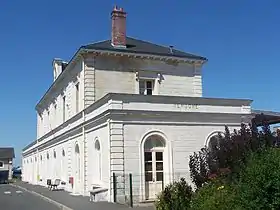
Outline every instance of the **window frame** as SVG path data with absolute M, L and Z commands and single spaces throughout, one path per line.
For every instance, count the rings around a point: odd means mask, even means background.
M 142 95 L 154 95 L 155 80 L 153 79 L 149 79 L 141 78 L 143 79 L 139 79 L 139 94 Z M 147 83 L 150 82 L 151 82 L 151 88 L 146 87 L 148 86 Z M 142 88 L 141 87 L 141 82 L 144 82 L 144 88 Z M 148 94 L 148 90 L 147 92 L 148 89 L 151 90 L 151 94 Z M 144 89 L 144 90 L 143 94 L 141 90 L 142 90 Z
M 80 104 L 79 100 L 80 102 L 80 84 L 78 81 L 75 85 L 75 89 L 76 93 L 75 98 L 76 96 L 75 100 L 76 98 L 75 103 L 76 101 L 76 113 L 78 113 L 80 109 L 79 102 Z
M 63 119 L 63 124 L 66 120 L 66 97 L 64 94 L 62 97 L 62 103 L 63 101 L 62 107 L 63 105 L 62 110 L 63 108 L 62 112 L 63 116 L 62 115 Z
M 57 103 L 54 103 L 53 106 L 53 116 L 55 120 L 56 117 L 57 107 Z

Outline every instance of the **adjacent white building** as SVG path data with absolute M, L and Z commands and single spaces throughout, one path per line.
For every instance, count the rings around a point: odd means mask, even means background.
M 108 190 L 97 195 L 97 199 L 113 201 L 113 193 L 112 174 L 116 173 L 118 177 L 118 199 L 125 199 L 128 182 L 127 175 L 132 172 L 133 178 L 133 188 L 136 201 L 153 200 L 162 187 L 181 176 L 189 178 L 189 172 L 188 163 L 189 155 L 198 150 L 209 142 L 210 138 L 224 131 L 224 126 L 228 125 L 230 129 L 239 128 L 241 122 L 251 116 L 251 100 L 208 98 L 202 97 L 202 77 L 201 70 L 207 59 L 203 57 L 179 51 L 172 47 L 167 47 L 132 38 L 126 36 L 126 14 L 123 9 L 114 8 L 112 12 L 112 39 L 82 46 L 69 62 L 54 58 L 53 65 L 54 82 L 36 106 L 37 116 L 37 139 L 23 149 L 23 180 L 33 184 L 47 185 L 46 179 L 60 179 L 65 182 L 64 189 L 75 194 L 88 195 L 94 185 L 99 185 Z

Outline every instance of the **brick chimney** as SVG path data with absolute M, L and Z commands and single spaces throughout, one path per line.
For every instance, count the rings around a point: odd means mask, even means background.
M 126 12 L 124 12 L 123 8 L 119 8 L 119 10 L 116 5 L 111 13 L 112 25 L 111 37 L 111 42 L 112 46 L 122 48 L 126 48 Z

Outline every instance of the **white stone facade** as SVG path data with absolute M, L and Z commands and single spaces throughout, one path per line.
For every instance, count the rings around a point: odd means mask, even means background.
M 251 100 L 207 98 L 202 98 L 202 67 L 207 59 L 200 57 L 176 56 L 171 49 L 167 55 L 156 52 L 150 53 L 125 51 L 114 48 L 110 45 L 107 49 L 80 48 L 73 57 L 69 63 L 56 58 L 53 63 L 54 82 L 36 106 L 37 116 L 37 139 L 23 149 L 22 165 L 23 181 L 46 186 L 48 180 L 60 179 L 62 183 L 61 187 L 72 193 L 88 196 L 90 191 L 97 186 L 105 190 L 97 194 L 96 200 L 113 201 L 113 174 L 117 174 L 117 198 L 119 202 L 126 202 L 128 193 L 128 174 L 133 174 L 133 197 L 136 202 L 154 199 L 163 186 L 181 177 L 186 177 L 189 181 L 189 170 L 188 165 L 189 155 L 206 145 L 212 136 L 224 131 L 225 124 L 231 129 L 239 128 L 241 122 L 251 116 Z M 151 45 L 137 40 L 140 46 Z M 120 12 L 125 15 L 122 9 L 113 12 Z M 161 51 L 162 47 L 152 45 Z M 123 19 L 120 23 L 124 24 Z
M 133 181 L 135 200 L 140 201 L 154 199 L 155 193 L 161 190 L 161 184 L 150 183 L 152 190 L 147 191 L 148 186 L 145 177 L 145 160 L 144 155 L 147 150 L 144 145 L 147 140 L 153 141 L 157 139 L 163 143 L 162 147 L 151 148 L 151 154 L 162 153 L 163 159 L 163 180 L 165 185 L 181 176 L 188 178 L 188 161 L 189 155 L 198 150 L 215 134 L 223 131 L 226 124 L 230 129 L 239 128 L 243 116 L 250 116 L 250 101 L 246 100 L 210 99 L 205 98 L 158 96 L 144 96 L 132 94 L 108 94 L 79 113 L 40 139 L 34 144 L 24 150 L 23 165 L 23 180 L 35 184 L 46 185 L 46 180 L 58 178 L 66 182 L 65 190 L 78 194 L 89 195 L 89 191 L 96 183 L 109 190 L 102 194 L 101 198 L 109 201 L 113 199 L 112 177 L 113 171 L 119 176 L 127 177 L 130 172 L 134 175 Z M 125 198 L 128 180 L 118 181 L 118 195 L 120 200 Z M 69 177 L 74 177 L 74 185 L 69 184 Z

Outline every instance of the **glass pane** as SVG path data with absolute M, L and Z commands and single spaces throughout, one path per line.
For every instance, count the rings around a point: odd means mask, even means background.
M 3 167 L 3 162 L 0 162 L 0 167 Z
M 158 171 L 162 171 L 163 169 L 163 162 L 156 162 L 156 170 Z
M 152 162 L 146 162 L 145 165 L 145 171 L 152 171 Z
M 147 89 L 147 95 L 152 95 L 152 89 Z
M 164 147 L 164 143 L 161 141 L 163 140 L 157 139 L 158 140 L 154 141 L 154 146 L 157 147 Z
M 146 141 L 144 145 L 144 148 L 147 149 L 151 149 L 157 147 L 164 147 L 165 145 L 160 136 L 159 138 L 157 135 L 152 135 L 154 136 L 150 136 Z
M 146 172 L 145 175 L 145 181 L 152 181 L 152 172 Z
M 96 140 L 95 143 L 95 149 L 98 151 L 100 151 L 100 144 L 99 140 Z
M 148 89 L 152 89 L 152 81 L 147 81 L 146 84 L 146 88 Z
M 152 153 L 150 152 L 145 152 L 145 161 L 152 161 Z
M 144 95 L 145 93 L 145 89 L 139 89 L 139 94 Z
M 145 89 L 145 81 L 141 80 L 143 81 L 139 81 L 139 89 Z
M 214 150 L 214 149 L 218 148 L 219 137 L 218 136 L 214 136 L 212 137 L 211 138 L 209 144 L 210 149 Z
M 145 82 L 143 81 L 139 81 L 139 94 L 144 95 L 145 93 Z
M 163 159 L 163 153 L 161 152 L 156 152 L 156 161 L 162 161 Z
M 147 139 L 144 145 L 144 148 L 148 150 L 153 148 L 153 141 L 151 139 Z
M 156 180 L 159 181 L 163 181 L 163 172 L 157 172 L 156 175 Z

